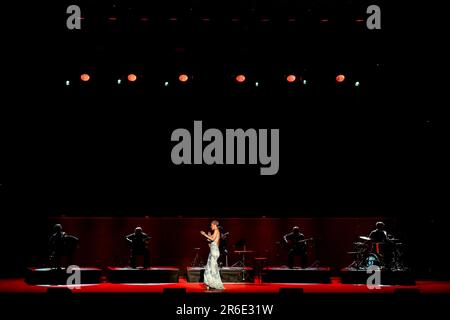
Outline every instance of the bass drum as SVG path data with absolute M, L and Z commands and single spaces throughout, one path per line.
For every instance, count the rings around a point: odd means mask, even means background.
M 364 258 L 363 267 L 368 268 L 372 266 L 381 266 L 380 258 L 376 254 L 372 253 L 370 253 Z

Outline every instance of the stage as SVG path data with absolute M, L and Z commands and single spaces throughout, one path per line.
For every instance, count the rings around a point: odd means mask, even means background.
M 28 284 L 35 285 L 57 285 L 66 284 L 68 279 L 71 275 L 71 272 L 67 273 L 65 269 L 61 268 L 57 269 L 53 268 L 28 268 L 26 273 L 25 280 Z M 97 268 L 79 268 L 80 276 L 80 280 L 82 284 L 92 284 L 101 282 L 102 274 L 102 270 Z
M 366 285 L 341 283 L 340 278 L 332 278 L 330 283 L 325 284 L 287 283 L 261 283 L 257 281 L 250 283 L 224 283 L 225 290 L 206 291 L 203 283 L 190 283 L 181 277 L 178 283 L 147 283 L 143 284 L 119 283 L 82 284 L 78 289 L 70 289 L 64 285 L 27 285 L 23 279 L 0 279 L 0 304 L 3 310 L 10 310 L 16 316 L 30 317 L 41 316 L 47 319 L 61 319 L 62 315 L 75 318 L 99 318 L 124 319 L 132 312 L 134 317 L 149 318 L 157 314 L 162 318 L 171 319 L 181 319 L 176 312 L 181 308 L 186 309 L 203 305 L 211 310 L 209 318 L 222 318 L 239 319 L 238 315 L 242 316 L 244 311 L 256 306 L 271 307 L 271 318 L 276 319 L 284 318 L 297 314 L 318 319 L 329 319 L 335 317 L 351 317 L 363 313 L 366 319 L 379 319 L 378 309 L 390 317 L 388 319 L 413 317 L 418 314 L 426 314 L 430 317 L 439 316 L 447 310 L 450 299 L 450 281 L 417 281 L 415 286 L 403 286 L 383 285 L 377 290 L 370 290 Z M 229 313 L 222 314 L 223 309 Z
M 331 272 L 330 268 L 313 268 L 299 269 L 295 268 L 273 267 L 265 267 L 262 272 L 261 280 L 266 283 L 327 283 L 331 283 Z
M 254 276 L 254 269 L 249 267 L 244 268 L 238 267 L 224 267 L 220 269 L 220 273 L 222 282 L 226 283 L 230 283 L 253 282 Z M 198 283 L 203 281 L 204 268 L 200 267 L 188 267 L 186 277 L 188 282 Z
M 179 278 L 179 274 L 180 270 L 174 267 L 154 267 L 145 269 L 141 268 L 134 269 L 130 268 L 126 268 L 108 267 L 107 272 L 107 279 L 112 283 L 177 283 Z
M 284 289 L 302 289 L 304 294 L 390 294 L 398 292 L 416 292 L 422 294 L 450 294 L 450 281 L 440 281 L 418 280 L 415 285 L 381 285 L 379 289 L 374 289 L 370 290 L 366 285 L 358 284 L 348 284 L 342 283 L 340 277 L 332 277 L 330 283 L 324 284 L 320 283 L 261 283 L 257 281 L 250 283 L 225 283 L 225 290 L 221 291 L 207 291 L 202 283 L 198 283 L 188 282 L 185 278 L 180 278 L 178 283 L 112 283 L 82 284 L 79 289 L 74 289 L 70 291 L 74 294 L 93 293 L 163 293 L 169 289 L 180 289 L 184 290 L 188 293 L 223 294 L 238 293 L 266 293 L 275 294 Z M 43 294 L 47 293 L 49 288 L 56 289 L 63 289 L 68 287 L 64 285 L 28 285 L 23 278 L 16 278 L 14 279 L 0 279 L 0 293 L 30 293 Z

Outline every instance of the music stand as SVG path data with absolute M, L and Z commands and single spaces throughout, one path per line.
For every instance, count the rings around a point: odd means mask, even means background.
M 246 249 L 246 241 L 242 239 L 235 243 L 235 248 L 234 252 L 240 254 L 240 260 L 236 261 L 232 266 L 233 267 L 240 267 L 245 268 L 245 254 L 247 250 Z M 240 248 L 243 248 L 243 250 L 240 250 Z
M 237 267 L 242 268 L 242 279 L 244 282 L 246 275 L 245 256 L 246 253 L 254 253 L 254 251 L 246 249 L 246 244 L 245 240 L 240 240 L 235 244 L 235 248 L 243 247 L 243 250 L 235 250 L 234 252 L 241 255 L 241 256 L 240 260 L 239 260 L 231 266 L 233 267 Z
M 228 267 L 228 256 L 227 243 L 227 239 L 230 233 L 229 232 L 225 232 L 223 227 L 221 226 L 219 226 L 220 232 L 220 244 L 219 248 L 220 252 L 220 258 L 219 258 L 221 266 L 223 265 L 223 260 L 222 262 L 223 256 L 225 259 L 225 267 Z
M 200 257 L 199 254 L 200 248 L 198 247 L 194 248 L 193 248 L 196 252 L 195 256 L 191 264 L 191 267 L 201 267 Z

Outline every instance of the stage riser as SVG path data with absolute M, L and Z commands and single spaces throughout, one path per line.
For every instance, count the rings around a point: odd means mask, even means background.
M 68 278 L 73 274 L 69 274 L 64 270 L 32 270 L 28 269 L 25 279 L 26 283 L 36 285 L 59 285 L 74 284 L 72 280 L 68 284 Z M 101 282 L 102 272 L 100 269 L 92 269 L 86 270 L 80 269 L 80 284 L 95 284 Z
M 331 274 L 329 270 L 314 270 L 292 269 L 278 269 L 274 270 L 268 269 L 264 269 L 262 276 L 262 281 L 268 283 L 331 283 Z
M 382 285 L 416 285 L 415 279 L 411 273 L 407 272 L 381 272 L 380 278 Z M 341 275 L 341 282 L 347 284 L 367 284 L 367 280 L 370 275 L 363 271 L 342 271 L 340 277 Z
M 148 269 L 129 269 L 123 270 L 108 269 L 108 278 L 109 282 L 114 283 L 178 283 L 179 277 L 179 269 L 160 269 L 156 270 Z
M 221 269 L 220 272 L 222 282 L 227 283 L 251 282 L 255 281 L 254 280 L 254 272 L 252 268 L 247 268 L 244 273 L 242 269 L 238 270 L 227 270 Z M 204 282 L 204 268 L 199 268 L 189 269 L 188 267 L 187 274 L 187 281 L 195 283 Z

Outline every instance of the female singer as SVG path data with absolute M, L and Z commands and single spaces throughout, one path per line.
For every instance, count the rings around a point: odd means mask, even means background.
M 220 255 L 219 246 L 220 236 L 220 232 L 218 228 L 219 222 L 215 220 L 211 222 L 211 229 L 213 232 L 212 236 L 209 232 L 207 235 L 204 231 L 199 232 L 204 236 L 210 241 L 210 252 L 204 274 L 204 281 L 206 285 L 207 289 L 225 289 L 221 280 L 220 273 L 217 261 Z

